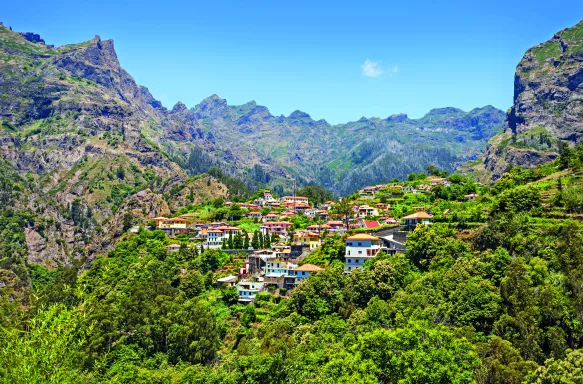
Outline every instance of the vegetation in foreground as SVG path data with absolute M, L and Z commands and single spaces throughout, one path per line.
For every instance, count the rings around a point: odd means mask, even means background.
M 180 252 L 168 254 L 165 247 L 169 240 L 159 231 L 143 231 L 125 236 L 107 256 L 99 257 L 87 271 L 75 266 L 49 271 L 41 267 L 6 261 L 6 256 L 18 250 L 20 227 L 27 217 L 4 210 L 2 220 L 8 220 L 2 242 L 3 265 L 0 344 L 0 376 L 3 382 L 18 383 L 141 383 L 297 383 L 303 382 L 464 383 L 577 383 L 582 381 L 583 259 L 583 237 L 581 232 L 583 148 L 567 152 L 554 163 L 530 171 L 514 168 L 475 201 L 461 201 L 458 190 L 471 181 L 453 174 L 451 186 L 433 190 L 428 200 L 437 223 L 419 228 L 408 238 L 406 254 L 378 256 L 363 269 L 347 275 L 342 272 L 342 240 L 331 239 L 313 255 L 326 270 L 313 275 L 285 297 L 261 293 L 253 305 L 238 305 L 235 288 L 215 289 L 216 279 L 240 267 L 242 258 L 211 249 L 199 254 L 184 247 Z M 9 285 L 11 274 L 28 274 L 32 288 Z M 3 198 L 11 198 L 10 179 L 3 179 Z

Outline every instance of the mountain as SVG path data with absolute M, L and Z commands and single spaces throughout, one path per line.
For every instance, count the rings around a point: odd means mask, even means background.
M 287 189 L 291 188 L 290 178 L 297 180 L 300 184 L 317 183 L 339 194 L 351 193 L 364 185 L 394 178 L 403 178 L 412 172 L 422 172 L 429 163 L 449 171 L 466 160 L 476 158 L 483 150 L 488 139 L 501 130 L 505 114 L 490 105 L 467 112 L 453 108 L 434 109 L 421 119 L 409 119 L 404 113 L 386 118 L 365 118 L 345 124 L 331 125 L 324 120 L 314 120 L 306 112 L 296 111 L 288 116 L 273 116 L 265 106 L 258 106 L 254 101 L 238 106 L 228 105 L 226 100 L 214 95 L 190 109 L 180 102 L 167 112 L 162 123 L 165 131 L 154 139 L 170 153 L 185 156 L 194 149 L 203 148 L 208 164 L 217 164 L 228 171 L 252 182 L 275 185 Z
M 557 157 L 563 143 L 570 145 L 583 142 L 583 21 L 575 26 L 556 33 L 550 40 L 529 49 L 517 66 L 514 84 L 514 102 L 507 114 L 504 132 L 492 138 L 488 146 L 483 162 L 484 177 L 496 179 L 511 165 L 529 168 L 551 161 Z
M 112 41 L 101 40 L 98 36 L 86 43 L 56 47 L 48 45 L 37 35 L 30 33 L 18 34 L 0 25 L 0 180 L 0 193 L 9 204 L 2 204 L 0 217 L 25 217 L 17 223 L 18 247 L 23 247 L 29 263 L 71 263 L 73 259 L 91 256 L 109 247 L 128 225 L 162 213 L 168 214 L 174 205 L 184 204 L 185 195 L 192 202 L 225 195 L 226 187 L 212 178 L 193 178 L 143 133 L 160 120 L 159 104 L 144 87 L 139 86 L 119 64 Z M 0 238 L 0 263 L 11 262 L 10 236 Z
M 97 36 L 88 42 L 56 48 L 45 44 L 41 37 L 33 33 L 16 33 L 2 27 L 0 59 L 3 63 L 0 84 L 3 101 L 0 112 L 4 132 L 17 132 L 45 139 L 58 134 L 71 140 L 76 147 L 78 143 L 91 143 L 90 147 L 39 161 L 29 159 L 32 153 L 14 145 L 8 156 L 14 164 L 18 156 L 20 170 L 40 174 L 73 167 L 87 152 L 107 150 L 107 155 L 126 155 L 145 166 L 153 167 L 158 175 L 174 179 L 205 172 L 212 166 L 220 167 L 225 173 L 243 179 L 250 186 L 270 185 L 281 193 L 291 188 L 293 179 L 301 185 L 312 183 L 321 184 L 337 193 L 349 193 L 367 184 L 422 171 L 429 163 L 449 171 L 466 160 L 476 158 L 483 150 L 488 139 L 502 129 L 504 113 L 490 106 L 466 112 L 453 108 L 436 109 L 419 119 L 411 119 L 402 114 L 382 118 L 365 118 L 345 124 L 331 125 L 324 120 L 314 121 L 306 112 L 296 111 L 288 116 L 273 116 L 267 108 L 252 101 L 240 106 L 229 106 L 226 100 L 214 95 L 189 109 L 181 102 L 169 110 L 152 97 L 148 89 L 137 84 L 119 63 L 111 40 L 104 41 Z M 40 169 L 29 169 L 31 164 L 39 165 Z M 35 148 L 35 157 L 41 156 Z
M 121 67 L 112 41 L 96 36 L 87 42 L 57 47 L 47 44 L 39 35 L 30 32 L 18 33 L 0 24 L 0 152 L 2 156 L 2 172 L 20 176 L 19 188 L 27 192 L 14 199 L 14 207 L 23 212 L 33 212 L 34 219 L 26 225 L 25 237 L 29 262 L 59 260 L 66 263 L 77 257 L 93 255 L 109 247 L 125 226 L 162 212 L 175 211 L 184 205 L 228 194 L 227 187 L 214 177 L 194 178 L 214 167 L 221 168 L 222 180 L 231 180 L 231 194 L 245 193 L 245 187 L 236 177 L 251 187 L 269 185 L 279 193 L 291 190 L 294 179 L 298 186 L 318 183 L 339 194 L 351 193 L 362 186 L 422 171 L 430 164 L 449 170 L 464 161 L 478 156 L 491 136 L 501 130 L 504 113 L 490 106 L 466 112 L 453 108 L 434 109 L 421 119 L 411 119 L 402 114 L 381 118 L 362 118 L 358 121 L 337 125 L 313 119 L 305 112 L 296 111 L 288 116 L 274 116 L 264 107 L 252 102 L 237 106 L 228 105 L 226 100 L 214 95 L 189 109 L 181 102 L 168 110 Z

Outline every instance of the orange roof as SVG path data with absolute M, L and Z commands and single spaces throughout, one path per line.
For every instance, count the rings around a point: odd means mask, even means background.
M 433 217 L 433 216 L 425 212 L 416 212 L 416 213 L 403 217 L 403 219 L 428 219 Z
M 323 270 L 323 268 L 313 264 L 305 264 L 295 269 L 297 271 L 314 272 Z
M 347 238 L 347 240 L 379 240 L 379 238 L 372 236 L 368 234 L 356 234 L 358 235 L 354 235 Z

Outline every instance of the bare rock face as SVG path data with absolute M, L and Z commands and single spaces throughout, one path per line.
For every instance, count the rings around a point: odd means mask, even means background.
M 575 26 L 559 32 L 548 41 L 529 49 L 517 66 L 514 84 L 514 103 L 507 114 L 505 131 L 489 140 L 484 159 L 484 166 L 493 181 L 498 179 L 510 165 L 531 168 L 555 160 L 562 142 L 572 145 L 583 142 L 583 21 Z
M 575 26 L 557 33 L 552 39 L 528 50 L 517 67 L 515 78 L 515 85 L 514 104 L 508 115 L 508 126 L 513 133 L 519 134 L 537 126 L 545 127 L 552 135 L 562 140 L 579 144 L 583 139 L 583 21 Z
M 121 235 L 127 230 L 129 226 L 159 216 L 166 216 L 170 215 L 170 210 L 167 203 L 162 195 L 154 193 L 149 189 L 145 189 L 133 195 L 122 204 L 106 225 L 104 229 L 105 234 L 101 240 L 101 248 L 106 249 L 112 244 L 113 240 Z

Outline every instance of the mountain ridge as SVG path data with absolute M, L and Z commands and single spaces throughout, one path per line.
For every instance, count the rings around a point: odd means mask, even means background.
M 470 168 L 481 175 L 482 180 L 496 180 L 511 166 L 530 168 L 555 160 L 566 144 L 571 146 L 583 142 L 583 20 L 575 25 L 555 33 L 552 38 L 528 49 L 516 67 L 514 83 L 514 95 L 513 104 L 506 116 L 504 131 L 490 140 L 480 164 Z

